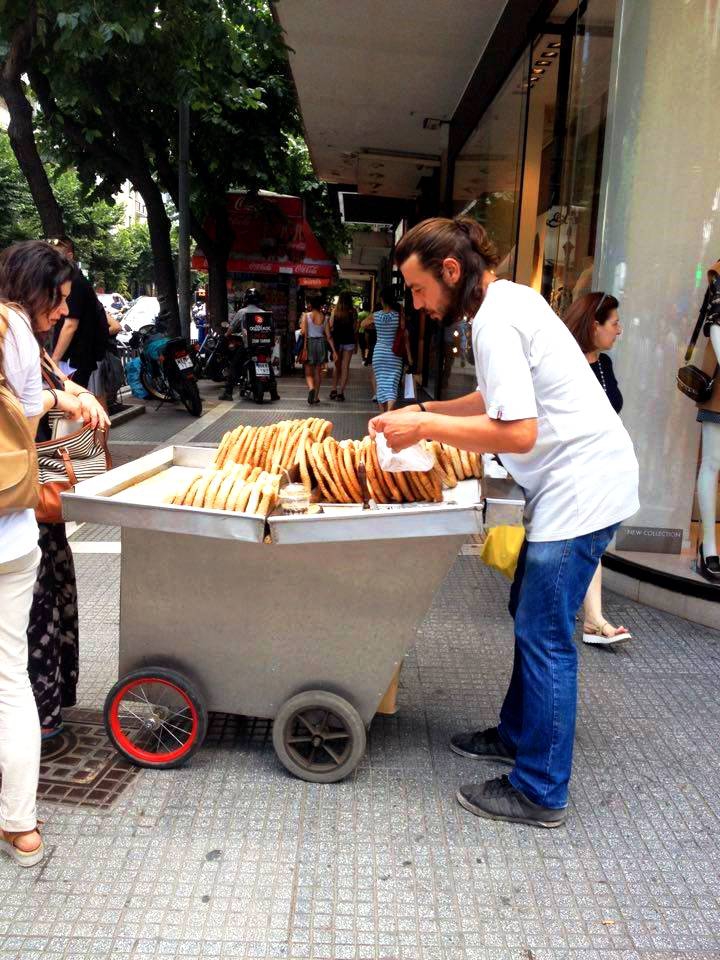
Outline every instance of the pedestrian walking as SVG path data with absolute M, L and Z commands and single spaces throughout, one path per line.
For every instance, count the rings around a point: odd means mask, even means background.
M 308 405 L 321 403 L 319 393 L 322 374 L 322 367 L 327 361 L 329 349 L 337 366 L 337 355 L 329 321 L 322 309 L 322 298 L 318 295 L 314 294 L 308 297 L 308 305 L 310 309 L 303 314 L 301 320 L 301 332 L 304 338 L 304 343 L 301 359 L 304 365 L 306 382 L 308 389 Z
M 386 287 L 381 291 L 380 298 L 381 309 L 372 314 L 366 321 L 366 325 L 375 330 L 377 338 L 373 353 L 372 364 L 376 390 L 376 401 L 383 411 L 393 410 L 397 401 L 400 378 L 403 366 L 403 357 L 393 353 L 393 346 L 400 322 L 400 317 L 392 287 Z
M 64 523 L 39 523 L 40 560 L 34 587 L 28 627 L 28 668 L 44 740 L 62 731 L 62 708 L 75 704 L 79 654 L 77 594 L 74 565 Z M 72 264 L 54 247 L 40 241 L 29 241 L 9 247 L 0 257 L 0 297 L 19 306 L 28 317 L 36 340 L 41 342 L 39 368 L 44 384 L 42 393 L 44 414 L 37 425 L 37 441 L 51 440 L 51 426 L 47 415 L 50 410 L 60 410 L 67 418 L 106 428 L 110 422 L 98 400 L 88 391 L 64 376 L 42 344 L 49 341 L 54 327 L 68 312 L 67 300 L 71 290 L 73 273 Z
M 615 413 L 619 415 L 623 405 L 623 398 L 616 379 L 611 358 L 605 351 L 612 349 L 617 339 L 623 333 L 618 311 L 618 300 L 610 294 L 600 292 L 590 292 L 579 297 L 568 310 L 564 322 L 578 343 Z M 583 602 L 583 641 L 587 644 L 602 646 L 611 646 L 631 639 L 631 632 L 624 626 L 612 626 L 604 617 L 602 611 L 602 565 L 598 564 Z
M 514 664 L 498 727 L 454 735 L 449 746 L 463 757 L 507 763 L 512 767 L 510 775 L 462 786 L 456 796 L 461 805 L 480 817 L 554 828 L 566 821 L 577 703 L 577 651 L 573 641 L 575 617 L 601 557 L 619 524 L 638 510 L 638 466 L 631 440 L 570 333 L 540 294 L 527 287 L 494 277 L 498 257 L 482 226 L 467 216 L 453 219 L 435 218 L 416 225 L 398 242 L 395 257 L 416 305 L 444 324 L 472 316 L 472 335 L 478 390 L 453 400 L 422 403 L 375 417 L 368 426 L 372 435 L 382 432 L 391 448 L 400 450 L 424 439 L 438 440 L 474 452 L 499 454 L 503 464 L 525 492 L 525 537 L 509 599 L 515 632 Z
M 357 314 L 350 292 L 344 292 L 339 295 L 337 304 L 332 313 L 330 320 L 330 327 L 338 358 L 333 371 L 333 387 L 329 395 L 329 399 L 343 402 L 345 398 L 344 391 L 348 381 L 351 358 L 358 350 Z

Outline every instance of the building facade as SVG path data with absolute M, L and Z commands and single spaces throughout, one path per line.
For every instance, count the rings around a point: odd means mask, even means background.
M 708 617 L 705 601 L 720 597 L 720 589 L 695 573 L 695 558 L 703 530 L 720 517 L 720 502 L 696 497 L 702 435 L 720 451 L 720 423 L 698 424 L 696 406 L 678 391 L 675 380 L 707 288 L 709 267 L 720 259 L 720 131 L 712 113 L 712 94 L 720 84 L 720 4 L 715 0 L 593 0 L 548 2 L 400 3 L 376 11 L 384 29 L 370 31 L 353 22 L 345 36 L 355 61 L 365 64 L 343 104 L 343 63 L 332 96 L 352 113 L 347 124 L 316 83 L 310 56 L 326 50 L 329 60 L 348 51 L 333 33 L 332 8 L 321 0 L 314 6 L 318 23 L 303 21 L 298 0 L 279 0 L 274 11 L 296 53 L 290 58 L 315 167 L 355 212 L 371 205 L 375 219 L 407 225 L 429 215 L 466 213 L 483 223 L 501 253 L 500 275 L 537 288 L 561 316 L 584 291 L 604 291 L 618 297 L 624 332 L 611 354 L 624 398 L 623 419 L 635 443 L 641 470 L 641 509 L 619 536 L 608 564 L 614 568 L 616 586 L 690 616 Z M 423 383 L 430 396 L 454 396 L 472 388 L 474 374 L 465 330 L 443 331 L 424 324 Z M 662 592 L 682 590 L 682 610 L 664 596 Z M 378 215 L 382 201 L 393 205 L 393 217 Z M 371 3 L 356 5 L 372 23 Z M 711 614 L 720 626 L 720 605 Z M 372 79 L 362 79 L 372 63 Z M 701 331 L 699 348 L 709 343 Z

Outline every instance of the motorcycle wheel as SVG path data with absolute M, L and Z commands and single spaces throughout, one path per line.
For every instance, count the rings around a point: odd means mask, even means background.
M 171 392 L 169 392 L 166 382 L 163 377 L 155 377 L 146 370 L 141 368 L 140 376 L 141 382 L 146 391 L 153 397 L 159 400 L 171 403 L 174 398 Z
M 200 396 L 197 383 L 190 381 L 184 381 L 178 388 L 178 393 L 183 404 L 187 410 L 192 416 L 199 417 L 202 413 L 202 399 Z
M 264 390 L 261 384 L 256 384 L 253 389 L 253 399 L 256 404 L 262 404 L 263 402 Z

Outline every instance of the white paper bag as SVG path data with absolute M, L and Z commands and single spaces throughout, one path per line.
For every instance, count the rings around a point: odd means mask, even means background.
M 404 376 L 404 399 L 415 399 L 416 396 L 414 376 L 410 373 L 406 373 Z
M 427 450 L 419 443 L 395 453 L 388 445 L 383 433 L 378 433 L 375 438 L 379 464 L 382 470 L 389 472 L 402 472 L 406 471 L 419 472 L 428 472 L 435 464 L 435 455 Z

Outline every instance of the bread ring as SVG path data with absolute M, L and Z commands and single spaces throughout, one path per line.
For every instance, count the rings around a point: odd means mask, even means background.
M 323 470 L 322 466 L 318 461 L 319 459 L 320 445 L 317 440 L 307 445 L 307 452 L 310 464 L 322 497 L 327 502 L 334 502 L 335 496 L 328 485 Z
M 214 509 L 225 510 L 228 498 L 237 479 L 241 474 L 238 472 L 243 468 L 236 466 L 231 469 L 222 482 L 218 490 L 214 503 Z
M 299 467 L 300 479 L 307 493 L 310 494 L 312 489 L 312 484 L 309 473 L 308 466 L 307 448 L 310 436 L 308 427 L 306 425 L 303 429 L 298 445 L 297 455 L 296 459 Z
M 198 486 L 202 479 L 202 473 L 193 482 L 188 489 L 183 499 L 182 504 L 184 506 L 192 506 L 193 500 Z
M 242 458 L 242 454 L 247 444 L 249 434 L 252 428 L 246 425 L 237 429 L 239 429 L 237 437 L 233 442 L 228 452 L 225 463 L 230 461 L 234 463 L 239 463 L 243 462 Z
M 209 471 L 204 473 L 200 480 L 193 499 L 192 506 L 196 508 L 203 508 L 205 496 L 208 487 L 215 475 L 215 471 Z
M 264 484 L 264 480 L 261 476 L 250 488 L 250 493 L 246 505 L 242 508 L 240 508 L 240 512 L 244 512 L 250 514 L 255 514 L 258 509 Z
M 426 492 L 417 472 L 412 472 L 408 471 L 405 474 L 409 484 L 412 488 L 415 500 L 423 503 L 427 498 Z
M 214 502 L 221 484 L 227 476 L 227 472 L 218 470 L 211 480 L 206 490 L 202 506 L 206 509 L 213 509 Z
M 470 461 L 468 452 L 464 450 L 460 449 L 459 451 L 465 479 L 468 479 L 472 477 L 472 467 Z
M 253 487 L 253 485 L 245 481 L 239 482 L 236 488 L 238 493 L 235 496 L 230 498 L 229 504 L 232 504 L 232 511 L 244 513 Z
M 362 494 L 359 483 L 356 476 L 352 456 L 353 448 L 349 441 L 342 441 L 338 447 L 338 463 L 343 476 L 344 483 L 352 501 L 356 503 L 362 503 Z
M 325 477 L 327 486 L 333 491 L 335 500 L 340 503 L 345 503 L 350 502 L 350 498 L 346 492 L 340 478 L 332 438 L 327 437 L 319 445 L 318 455 L 321 461 L 321 465 L 325 467 L 326 473 Z
M 482 456 L 479 454 L 474 452 L 470 454 L 470 463 L 471 463 L 473 478 L 482 479 L 483 475 L 483 465 Z
M 183 505 L 185 498 L 193 484 L 198 480 L 199 480 L 202 474 L 198 471 L 190 473 L 183 477 L 177 488 L 175 493 L 170 502 L 177 505 Z
M 394 479 L 401 495 L 401 502 L 414 502 L 416 498 L 414 491 L 405 471 L 401 471 L 396 474 Z
M 245 484 L 245 480 L 240 478 L 238 475 L 234 479 L 233 485 L 227 498 L 225 508 L 226 510 L 231 512 L 235 510 L 238 498 Z
M 451 462 L 455 475 L 458 480 L 464 479 L 464 472 L 459 452 L 455 447 L 446 444 L 445 448 Z
M 389 479 L 388 474 L 384 472 L 380 466 L 377 451 L 377 447 L 375 441 L 371 441 L 370 446 L 373 466 L 375 470 L 375 476 L 377 481 L 376 486 L 379 486 L 387 503 L 393 502 L 396 498 L 392 491 L 398 489 L 394 481 Z M 397 495 L 399 499 L 399 489 Z
M 432 486 L 433 502 L 443 502 L 442 487 L 442 479 L 443 475 L 439 467 L 436 464 L 426 475 L 429 481 Z
M 374 457 L 374 443 L 369 436 L 363 440 L 364 446 L 363 453 L 368 487 L 373 499 L 378 503 L 384 504 L 388 502 L 389 497 L 385 488 L 378 479 L 378 471 L 376 454 Z
M 260 502 L 256 511 L 257 515 L 265 517 L 270 513 L 274 506 L 276 495 L 274 487 L 272 484 L 266 484 L 262 489 Z
M 227 455 L 229 446 L 232 442 L 234 431 L 229 431 L 224 434 L 220 443 L 218 446 L 214 460 L 215 467 L 221 468 Z

